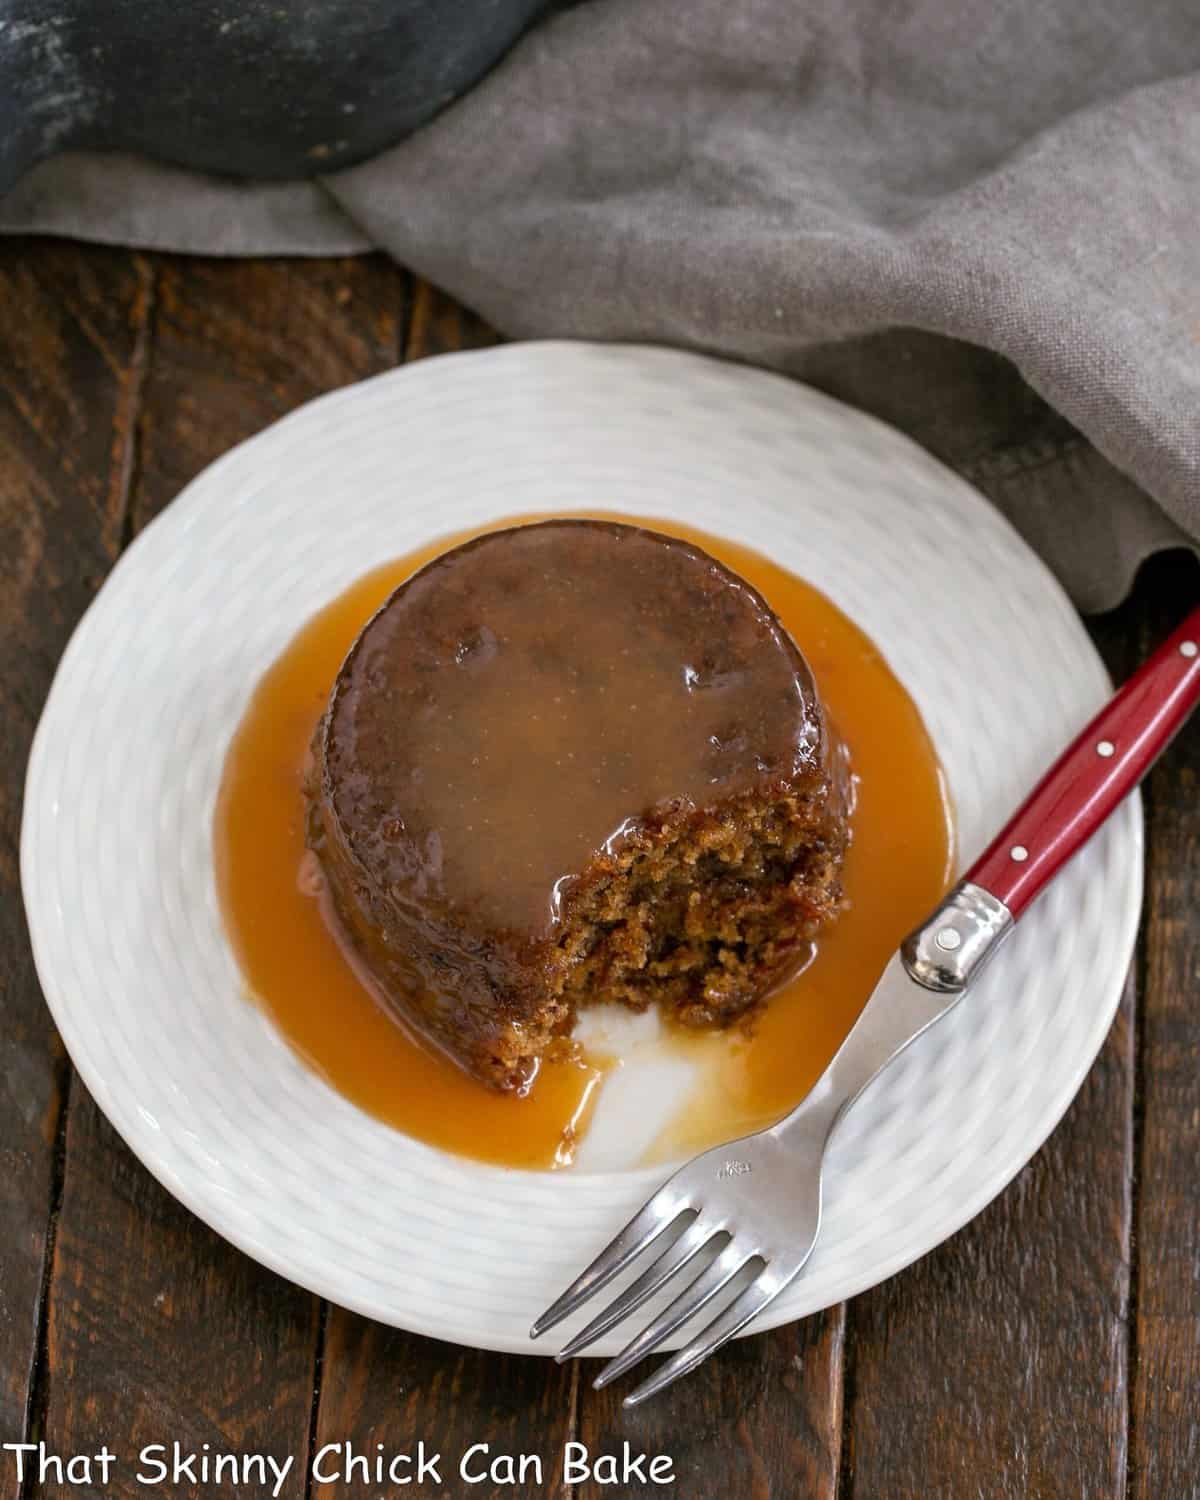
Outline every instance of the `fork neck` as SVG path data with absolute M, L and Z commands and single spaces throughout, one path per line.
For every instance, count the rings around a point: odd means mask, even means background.
M 1013 918 L 1002 902 L 966 880 L 954 888 L 921 926 L 911 933 L 889 963 L 862 1012 L 827 1068 L 798 1107 L 772 1131 L 791 1148 L 810 1144 L 821 1151 L 842 1114 L 890 1061 L 905 1047 L 956 1004 L 968 985 L 1013 928 Z

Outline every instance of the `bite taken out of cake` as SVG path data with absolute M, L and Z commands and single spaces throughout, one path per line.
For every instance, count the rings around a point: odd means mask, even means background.
M 324 874 L 327 918 L 379 999 L 399 1020 L 486 1084 L 501 1090 L 527 1089 L 546 1050 L 570 1032 L 579 1006 L 614 1001 L 640 1010 L 651 1004 L 685 1027 L 725 1027 L 748 1016 L 806 959 L 817 932 L 840 908 L 839 872 L 848 834 L 848 768 L 802 655 L 758 592 L 692 544 L 637 527 L 594 520 L 555 520 L 487 534 L 443 554 L 399 587 L 363 629 L 340 670 L 317 732 L 306 790 L 309 841 Z

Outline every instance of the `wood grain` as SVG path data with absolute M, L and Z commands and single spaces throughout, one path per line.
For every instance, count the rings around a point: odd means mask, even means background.
M 85 257 L 69 247 L 36 241 L 0 241 L 0 326 L 4 331 L 4 356 L 0 363 L 0 637 L 5 643 L 5 670 L 0 676 L 0 985 L 4 1019 L 0 1039 L 0 1439 L 14 1441 L 40 1421 L 40 1394 L 32 1391 L 53 1199 L 57 1197 L 56 1151 L 69 1072 L 34 974 L 19 889 L 18 840 L 25 768 L 33 731 L 60 652 L 115 556 L 125 498 L 124 472 L 139 342 L 146 320 L 145 264 L 125 254 L 99 250 Z M 15 1465 L 0 1463 L 0 1498 L 16 1495 Z
M 1198 1210 L 1200 1135 L 1200 716 L 1194 716 L 1151 776 L 1149 788 L 1147 920 L 1141 1030 L 1139 1146 L 1136 1168 L 1136 1278 L 1129 1494 L 1137 1500 L 1200 1496 L 1200 1214 Z M 1143 594 L 1153 600 L 1154 638 L 1161 638 L 1200 598 L 1200 567 L 1179 555 L 1153 564 L 1142 584 Z
M 426 281 L 418 279 L 414 284 L 410 321 L 404 353 L 405 363 L 438 354 L 490 347 L 501 341 L 498 334 L 477 315 L 456 302 Z
M 486 1355 L 397 1332 L 320 1304 L 232 1250 L 180 1207 L 136 1164 L 80 1087 L 72 1084 L 36 985 L 18 897 L 17 842 L 24 760 L 51 674 L 67 636 L 122 546 L 206 463 L 310 396 L 408 359 L 496 342 L 480 319 L 381 260 L 217 262 L 32 242 L 0 240 L 0 628 L 9 650 L 0 699 L 0 1440 L 28 1432 L 67 1452 L 179 1439 L 187 1446 L 297 1454 L 284 1494 L 303 1496 L 305 1459 L 326 1441 L 402 1452 L 420 1438 L 444 1455 L 437 1494 L 599 1500 L 615 1488 L 559 1482 L 560 1451 L 574 1437 L 597 1453 L 670 1453 L 679 1495 L 872 1500 L 1200 1496 L 1200 1259 L 1195 1152 L 1200 1106 L 1200 723 L 1191 724 L 1148 784 L 1149 883 L 1141 962 L 1103 1054 L 1053 1138 L 986 1214 L 923 1262 L 845 1308 L 731 1347 L 664 1399 L 626 1414 L 616 1392 L 590 1391 L 591 1362 L 563 1370 L 542 1359 Z M 1150 566 L 1129 605 L 1094 626 L 1105 657 L 1120 677 L 1200 592 L 1195 565 L 1170 559 Z M 543 1485 L 467 1484 L 456 1474 L 460 1454 L 477 1441 L 543 1459 Z M 0 1500 L 18 1500 L 12 1464 L 0 1462 Z M 128 1464 L 107 1492 L 142 1497 Z M 636 1483 L 620 1494 L 665 1493 Z
M 580 1438 L 593 1454 L 620 1453 L 626 1440 L 636 1452 L 671 1455 L 677 1484 L 672 1492 L 650 1483 L 635 1483 L 619 1493 L 631 1496 L 665 1495 L 735 1497 L 739 1500 L 833 1500 L 838 1485 L 842 1419 L 841 1384 L 845 1310 L 840 1306 L 798 1324 L 729 1345 L 669 1393 L 629 1412 L 621 1409 L 621 1398 L 643 1375 L 642 1369 L 599 1393 L 589 1387 L 599 1363 L 584 1362 L 580 1407 Z M 596 1500 L 613 1491 L 586 1482 L 579 1490 L 580 1500 Z
M 47 1350 L 46 1442 L 59 1454 L 96 1452 L 104 1441 L 125 1460 L 105 1493 L 144 1497 L 133 1462 L 144 1445 L 181 1443 L 188 1452 L 271 1453 L 281 1460 L 294 1452 L 297 1463 L 280 1493 L 287 1500 L 302 1498 L 319 1314 L 316 1300 L 239 1253 L 192 1216 L 153 1180 L 116 1136 L 85 1091 L 77 1085 L 72 1098 L 66 1138 L 66 1179 L 55 1244 Z M 251 1483 L 238 1493 L 270 1494 L 270 1488 Z
M 1129 1205 L 1127 1163 L 1131 1142 L 1133 986 L 1129 987 L 1111 1038 L 1063 1124 L 1000 1200 L 946 1245 L 900 1276 L 851 1305 L 854 1377 L 845 1499 L 881 1495 L 952 1500 L 1056 1500 L 1062 1496 L 1117 1496 L 1123 1493 L 1125 1454 Z
M 297 1455 L 282 1494 L 303 1497 L 321 1319 L 318 1301 L 239 1254 L 188 1214 L 136 1163 L 79 1088 L 71 1104 L 50 1291 L 45 1386 L 46 1439 L 60 1452 L 86 1452 L 115 1437 L 131 1457 L 143 1444 L 181 1442 L 186 1449 Z M 403 334 L 407 279 L 381 261 L 242 263 L 161 258 L 153 261 L 153 318 L 129 472 L 131 493 L 125 532 L 136 532 L 209 460 L 310 396 L 394 364 Z M 143 1495 L 131 1463 L 115 1474 L 111 1494 Z M 268 1493 L 270 1488 L 251 1483 L 242 1494 Z
M 233 446 L 312 397 L 391 367 L 398 361 L 407 332 L 409 279 L 380 256 L 325 260 L 214 261 L 169 257 L 161 258 L 147 397 L 139 421 L 139 468 L 134 499 L 134 524 L 139 527 L 164 507 L 197 472 Z
M 560 1479 L 563 1445 L 574 1436 L 575 1379 L 572 1370 L 540 1358 L 483 1353 L 393 1330 L 335 1307 L 330 1309 L 315 1444 L 318 1453 L 326 1444 L 353 1444 L 353 1452 L 374 1456 L 380 1443 L 388 1454 L 414 1450 L 422 1438 L 429 1453 L 442 1455 L 439 1485 L 429 1481 L 433 1494 L 503 1500 L 516 1494 L 561 1500 L 568 1494 Z M 521 1484 L 507 1483 L 508 1469 L 499 1470 L 495 1481 L 467 1482 L 458 1466 L 473 1445 L 486 1442 L 490 1451 L 472 1455 L 469 1472 L 480 1476 L 501 1456 L 529 1454 L 540 1460 L 540 1470 L 528 1469 Z M 314 1494 L 341 1493 L 333 1484 L 315 1486 Z
M 844 1500 L 912 1496 L 927 1500 L 1057 1500 L 1064 1496 L 1114 1497 L 1124 1494 L 1127 1408 L 1126 1387 L 1131 1218 L 1130 1169 L 1133 1133 L 1135 985 L 1130 979 L 1113 1031 L 1062 1125 L 995 1204 L 958 1235 L 915 1266 L 850 1304 L 852 1346 Z M 1140 657 L 1142 606 L 1137 602 L 1093 631 L 1114 676 L 1124 677 Z

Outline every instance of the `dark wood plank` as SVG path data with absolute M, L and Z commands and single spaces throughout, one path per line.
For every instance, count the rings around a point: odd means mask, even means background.
M 67 638 L 116 554 L 124 504 L 129 419 L 138 377 L 140 335 L 146 324 L 148 274 L 145 263 L 122 253 L 97 250 L 85 255 L 60 243 L 0 241 L 0 326 L 4 331 L 4 357 L 0 362 L 0 637 L 5 643 L 5 669 L 0 675 L 0 994 L 3 998 L 0 1038 L 0 1433 L 6 1441 L 20 1441 L 31 1400 L 52 1203 L 57 1191 L 55 1158 L 69 1073 L 35 977 L 18 886 L 18 837 L 25 769 L 31 738 L 53 671 Z M 16 1496 L 15 1468 L 8 1458 L 0 1467 L 0 1498 Z
M 133 519 L 139 527 L 165 506 L 191 477 L 226 450 L 314 396 L 396 365 L 402 353 L 408 317 L 409 279 L 380 256 L 322 260 L 221 261 L 162 258 L 151 374 L 140 426 L 140 461 Z
M 426 281 L 418 280 L 414 285 L 411 315 L 404 356 L 406 362 L 438 354 L 493 346 L 500 341 L 499 335 L 477 315 L 453 300 Z
M 670 1455 L 676 1480 L 674 1494 L 757 1500 L 832 1500 L 837 1491 L 842 1427 L 842 1359 L 846 1309 L 840 1306 L 793 1326 L 733 1343 L 661 1398 L 627 1412 L 619 1404 L 634 1377 L 597 1393 L 590 1388 L 590 1377 L 600 1365 L 590 1361 L 583 1366 L 580 1408 L 580 1438 L 594 1458 L 601 1454 L 621 1455 L 626 1441 L 634 1453 Z M 669 1493 L 648 1478 L 618 1492 L 633 1497 Z M 580 1500 L 595 1500 L 614 1491 L 593 1481 L 579 1488 Z
M 57 1139 L 65 1150 L 48 1311 L 48 1360 L 35 1405 L 35 1427 L 62 1451 L 83 1451 L 120 1431 L 123 1449 L 160 1440 L 302 1455 L 314 1444 L 351 1439 L 359 1452 L 408 1447 L 417 1436 L 444 1455 L 442 1494 L 565 1494 L 556 1469 L 564 1442 L 576 1436 L 595 1453 L 634 1450 L 673 1456 L 678 1494 L 833 1496 L 842 1497 L 1108 1495 L 1124 1491 L 1135 1015 L 1132 989 L 1102 1056 L 1062 1127 L 999 1202 L 946 1248 L 851 1307 L 730 1348 L 664 1401 L 624 1414 L 615 1394 L 583 1391 L 590 1365 L 562 1372 L 545 1360 L 484 1355 L 405 1335 L 330 1308 L 324 1342 L 317 1304 L 235 1253 L 179 1208 L 135 1163 L 79 1089 L 62 1132 L 58 1099 L 66 1075 L 33 979 L 16 900 L 0 901 L 0 965 L 6 1025 L 0 1037 L 0 1221 L 20 1231 L 0 1238 L 0 1431 L 20 1432 L 29 1394 Z M 394 361 L 495 341 L 484 324 L 420 283 L 406 319 L 404 278 L 381 261 L 238 263 L 140 259 L 112 251 L 0 246 L 0 308 L 9 345 L 0 375 L 0 616 L 23 664 L 0 685 L 0 879 L 16 893 L 15 840 L 25 749 L 57 652 L 121 543 L 212 457 L 310 395 Z M 1198 1453 L 1192 1409 L 1200 1347 L 1194 1172 L 1197 932 L 1197 726 L 1192 725 L 1152 782 L 1150 914 L 1146 947 L 1132 1437 L 1127 1471 L 1136 1496 L 1192 1493 Z M 1102 646 L 1120 676 L 1144 641 L 1147 600 L 1195 597 L 1194 576 L 1156 570 L 1130 607 L 1098 627 Z M 541 1454 L 547 1483 L 537 1488 L 461 1483 L 457 1456 L 481 1439 L 498 1451 Z M 844 1340 L 849 1346 L 845 1451 L 840 1374 Z M 11 1466 L 0 1466 L 0 1500 L 13 1493 Z M 314 1361 L 322 1384 L 311 1432 Z M 303 1474 L 294 1472 L 284 1494 L 303 1494 Z M 141 1494 L 127 1474 L 115 1493 Z M 580 1497 L 614 1492 L 585 1484 Z
M 194 1220 L 137 1165 L 80 1087 L 72 1099 L 49 1299 L 45 1433 L 55 1452 L 88 1452 L 116 1434 L 131 1457 L 146 1443 L 181 1443 L 185 1449 L 297 1455 L 281 1494 L 303 1497 L 321 1324 L 317 1300 L 260 1268 Z M 408 281 L 380 260 L 333 262 L 219 262 L 166 258 L 156 260 L 153 331 L 130 471 L 133 491 L 126 530 L 134 531 L 167 503 L 182 484 L 219 453 L 314 394 L 393 365 L 402 341 Z M 112 1494 L 142 1495 L 132 1462 L 115 1473 Z M 238 1493 L 270 1493 L 254 1482 Z
M 1135 984 L 1130 980 L 1112 1033 L 1073 1106 L 1048 1143 L 993 1205 L 965 1230 L 906 1272 L 854 1301 L 849 1310 L 850 1371 L 843 1500 L 872 1500 L 879 1495 L 991 1500 L 1123 1495 L 1126 1469 L 1127 1357 L 1133 1131 Z M 1141 595 L 1116 615 L 1096 623 L 1093 633 L 1116 678 L 1126 675 L 1140 655 L 1145 605 Z
M 45 1440 L 57 1454 L 94 1453 L 106 1442 L 122 1459 L 105 1494 L 141 1496 L 134 1460 L 145 1445 L 181 1444 L 185 1452 L 231 1452 L 297 1456 L 280 1494 L 290 1500 L 302 1498 L 320 1311 L 316 1299 L 256 1266 L 194 1218 L 152 1179 L 119 1139 L 78 1083 L 71 1101 L 66 1140 L 66 1175 L 55 1243 L 49 1306 Z M 268 1495 L 272 1488 L 251 1483 L 238 1493 Z
M 1200 1142 L 1200 717 L 1194 716 L 1152 775 L 1149 787 L 1147 922 L 1141 1024 L 1139 1143 L 1136 1180 L 1134 1364 L 1129 1494 L 1137 1500 L 1200 1495 L 1200 1425 L 1197 1420 L 1197 1394 L 1200 1390 L 1200 1224 L 1197 1165 Z M 1180 555 L 1154 563 L 1143 582 L 1143 590 L 1154 602 L 1154 637 L 1161 638 L 1200 599 L 1200 567 Z
M 429 1456 L 441 1455 L 436 1478 L 426 1476 L 427 1492 L 449 1496 L 476 1496 L 491 1500 L 526 1494 L 561 1500 L 569 1494 L 562 1482 L 562 1451 L 572 1433 L 576 1379 L 573 1371 L 537 1357 L 488 1354 L 389 1329 L 334 1307 L 330 1309 L 314 1452 L 328 1445 L 342 1445 L 323 1460 L 322 1476 L 336 1475 L 349 1450 L 373 1459 L 380 1443 L 388 1455 L 416 1451 L 421 1439 Z M 536 1457 L 539 1468 L 503 1467 L 481 1482 L 468 1482 L 458 1467 L 467 1458 L 467 1473 L 477 1479 L 504 1455 Z M 314 1494 L 344 1494 L 335 1483 L 314 1485 Z M 488 1452 L 468 1452 L 481 1442 L 489 1444 Z M 385 1485 L 386 1493 L 401 1493 Z

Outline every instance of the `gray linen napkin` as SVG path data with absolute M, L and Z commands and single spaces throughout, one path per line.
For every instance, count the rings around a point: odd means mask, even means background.
M 543 21 L 473 90 L 403 142 L 363 164 L 309 183 L 240 185 L 124 157 L 75 154 L 42 162 L 0 204 L 0 230 L 38 230 L 141 245 L 225 254 L 352 252 L 375 244 L 453 293 L 509 335 L 661 340 L 753 361 L 792 373 L 893 421 L 969 477 L 1005 510 L 1088 610 L 1115 605 L 1149 551 L 1200 540 L 1200 8 L 1189 0 L 906 0 L 670 0 L 590 0 Z

